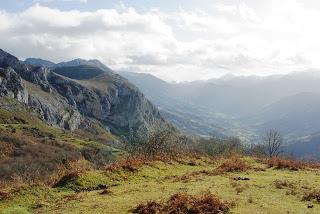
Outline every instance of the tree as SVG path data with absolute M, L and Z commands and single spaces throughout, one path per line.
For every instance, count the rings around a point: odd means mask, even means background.
M 281 150 L 280 150 L 283 143 L 283 138 L 280 132 L 276 130 L 273 129 L 266 132 L 262 139 L 267 155 L 271 158 L 275 156 L 278 156 L 281 152 Z
M 187 138 L 179 133 L 173 126 L 169 125 L 161 125 L 155 124 L 147 130 L 144 128 L 137 130 L 135 133 L 130 129 L 129 144 L 127 148 L 131 153 L 142 154 L 152 157 L 163 154 L 171 154 L 183 152 L 185 149 Z

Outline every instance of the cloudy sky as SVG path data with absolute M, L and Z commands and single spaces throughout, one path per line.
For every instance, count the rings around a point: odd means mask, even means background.
M 190 81 L 200 79 L 207 79 L 232 73 L 238 75 L 264 75 L 286 73 L 292 71 L 301 71 L 311 68 L 320 68 L 320 2 L 315 0 L 193 0 L 55 0 L 0 0 L 0 47 L 22 59 L 29 57 L 37 57 L 47 59 L 56 62 L 69 60 L 75 58 L 83 58 L 88 59 L 97 58 L 115 70 L 122 70 L 151 73 L 168 81 Z

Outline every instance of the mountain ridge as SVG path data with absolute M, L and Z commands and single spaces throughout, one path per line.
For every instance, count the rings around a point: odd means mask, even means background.
M 147 131 L 155 124 L 162 126 L 168 125 L 157 110 L 133 84 L 113 72 L 106 71 L 100 76 L 103 80 L 100 84 L 102 88 L 94 88 L 72 79 L 57 74 L 50 69 L 46 67 L 33 66 L 23 63 L 19 59 L 0 49 L 0 67 L 10 74 L 5 76 L 7 80 L 12 73 L 23 82 L 28 82 L 27 86 L 21 84 L 22 89 L 18 92 L 12 91 L 14 98 L 25 97 L 20 99 L 21 101 L 38 111 L 42 119 L 53 125 L 73 130 L 77 129 L 81 124 L 85 117 L 93 118 L 101 122 L 114 133 L 128 137 L 131 129 L 135 131 L 142 129 Z M 1 81 L 4 88 L 9 92 L 10 88 L 6 88 L 4 84 L 5 81 Z M 2 93 L 3 97 L 6 94 Z

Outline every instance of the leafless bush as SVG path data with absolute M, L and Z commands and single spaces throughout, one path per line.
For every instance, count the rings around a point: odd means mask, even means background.
M 150 129 L 152 130 L 138 130 L 135 134 L 131 133 L 127 148 L 130 152 L 134 154 L 145 155 L 149 157 L 153 157 L 161 155 L 175 155 L 183 152 L 187 150 L 187 138 L 179 133 L 174 127 L 169 125 L 165 126 L 155 126 Z
M 276 157 L 283 151 L 280 150 L 283 143 L 283 138 L 280 132 L 276 130 L 268 130 L 262 138 L 263 146 L 265 147 L 265 151 L 269 158 Z
M 228 138 L 224 139 L 212 138 L 207 139 L 203 138 L 199 139 L 198 139 L 194 147 L 194 150 L 198 153 L 205 154 L 211 156 L 230 155 L 236 153 L 241 153 L 244 151 L 244 147 L 241 142 L 238 138 Z

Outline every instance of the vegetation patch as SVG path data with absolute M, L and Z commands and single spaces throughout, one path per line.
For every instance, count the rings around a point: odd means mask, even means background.
M 184 193 L 177 193 L 172 196 L 169 200 L 164 203 L 158 203 L 154 201 L 151 201 L 144 204 L 139 205 L 132 210 L 133 213 L 142 214 L 149 214 L 153 213 L 166 214 L 206 214 L 227 213 L 233 204 L 226 202 L 222 201 L 219 197 L 211 193 L 207 193 L 197 197 Z
M 240 158 L 234 157 L 231 158 L 225 161 L 219 166 L 218 165 L 217 171 L 221 173 L 232 172 L 244 172 L 252 168 L 247 162 Z
M 272 158 L 265 161 L 268 166 L 270 167 L 274 167 L 276 169 L 280 169 L 278 170 L 285 169 L 291 170 L 293 171 L 297 171 L 301 169 L 305 169 L 307 166 L 307 164 L 301 161 L 285 159 L 281 158 Z
M 309 201 L 314 200 L 320 203 L 320 190 L 314 190 L 314 191 L 306 193 L 303 197 L 304 202 L 305 201 Z
M 131 172 L 135 172 L 143 165 L 149 164 L 146 158 L 142 156 L 127 156 L 112 164 L 106 167 L 107 172 L 108 171 L 114 172 L 116 171 L 123 170 Z
M 297 187 L 295 185 L 294 183 L 287 180 L 275 180 L 273 183 L 276 188 L 279 189 L 288 188 L 292 189 Z
M 244 184 L 236 181 L 233 179 L 231 179 L 230 182 L 230 184 L 234 189 L 237 195 L 238 195 L 243 192 L 245 192 L 243 191 L 249 188 L 249 185 L 248 184 Z
M 174 176 L 172 177 L 174 182 L 188 182 L 190 181 L 194 178 L 196 178 L 200 179 L 201 176 L 215 176 L 219 174 L 221 174 L 220 173 L 214 170 L 201 170 L 199 171 L 195 171 L 183 174 L 183 175 L 178 176 Z

